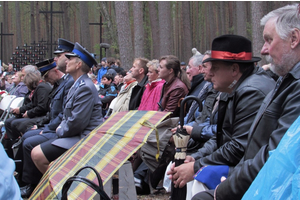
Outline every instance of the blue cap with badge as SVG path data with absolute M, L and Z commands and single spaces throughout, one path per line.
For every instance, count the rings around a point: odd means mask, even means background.
M 57 50 L 54 51 L 54 54 L 59 54 L 67 52 L 72 52 L 72 51 L 74 47 L 74 43 L 71 42 L 65 39 L 61 38 L 59 38 L 58 41 L 58 45 Z
M 93 56 L 84 48 L 78 43 L 76 42 L 73 50 L 72 53 L 68 53 L 64 55 L 69 59 L 71 57 L 77 57 L 79 58 L 86 64 L 91 68 L 94 66 L 92 65 L 97 65 L 97 63 Z

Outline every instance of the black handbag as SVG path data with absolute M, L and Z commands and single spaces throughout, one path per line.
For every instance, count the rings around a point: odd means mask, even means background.
M 100 195 L 100 199 L 103 200 L 110 200 L 109 196 L 107 195 L 103 189 L 103 185 L 102 180 L 99 173 L 92 167 L 88 166 L 85 166 L 77 171 L 72 177 L 68 178 L 66 182 L 64 184 L 62 190 L 62 195 L 61 200 L 67 200 L 68 195 L 68 191 L 73 181 L 76 181 L 84 183 L 90 187 L 94 190 Z M 86 178 L 77 175 L 84 169 L 86 169 L 87 168 L 91 168 L 89 169 L 93 170 L 97 177 L 98 181 L 98 185 L 96 184 L 92 181 Z

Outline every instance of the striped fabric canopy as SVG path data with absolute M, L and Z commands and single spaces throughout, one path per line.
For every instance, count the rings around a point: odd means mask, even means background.
M 95 129 L 87 136 L 81 140 L 70 149 L 57 159 L 51 163 L 48 169 L 29 199 L 38 199 L 42 200 L 47 199 L 56 199 L 60 198 L 63 185 L 68 178 L 72 176 L 81 168 L 85 166 L 93 166 L 100 174 L 104 184 L 108 181 L 117 170 L 146 142 L 147 138 L 157 125 L 170 114 L 166 112 L 150 111 L 130 111 L 128 112 L 120 112 L 114 114 L 102 124 Z M 83 184 L 77 183 L 73 183 L 70 189 L 69 199 L 91 199 L 97 194 L 92 189 Z M 95 174 L 91 172 L 86 172 L 83 176 L 97 183 Z M 153 128 L 149 127 L 149 123 L 153 125 Z M 148 125 L 141 125 L 146 123 L 147 121 Z

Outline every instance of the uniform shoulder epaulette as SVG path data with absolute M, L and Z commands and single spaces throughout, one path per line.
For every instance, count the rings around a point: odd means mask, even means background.
M 82 87 L 81 86 L 85 85 L 85 81 L 83 80 L 82 79 L 79 83 L 78 87 Z

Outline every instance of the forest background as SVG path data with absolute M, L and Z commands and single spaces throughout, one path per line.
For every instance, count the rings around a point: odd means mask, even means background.
M 271 10 L 296 2 L 284 1 L 179 1 L 111 1 L 107 2 L 101 1 L 44 1 L 2 1 L 0 9 L 1 35 L 1 60 L 5 63 L 11 62 L 15 57 L 16 49 L 26 46 L 41 44 L 47 47 L 42 59 L 53 57 L 53 51 L 57 45 L 57 38 L 64 38 L 74 42 L 78 42 L 90 52 L 95 53 L 98 63 L 102 57 L 114 57 L 120 59 L 124 69 L 129 70 L 135 57 L 145 57 L 149 59 L 158 59 L 163 55 L 174 54 L 182 61 L 187 62 L 192 55 L 191 49 L 195 47 L 202 53 L 210 49 L 212 40 L 216 37 L 225 34 L 236 34 L 244 36 L 252 41 L 254 56 L 260 56 L 260 51 L 264 42 L 262 35 L 263 28 L 260 24 L 260 19 Z M 264 59 L 259 64 L 264 64 Z

